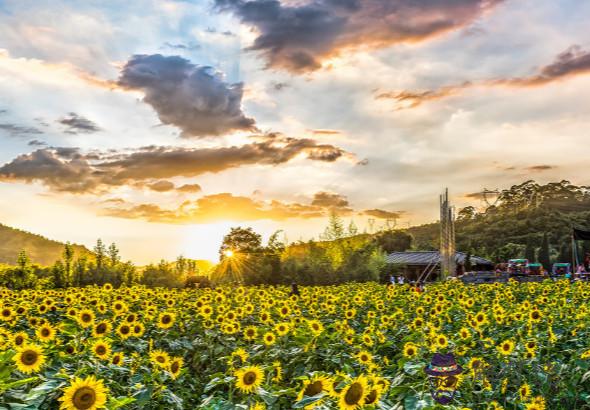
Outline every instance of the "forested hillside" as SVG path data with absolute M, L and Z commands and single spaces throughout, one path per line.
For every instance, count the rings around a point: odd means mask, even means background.
M 456 226 L 457 249 L 492 259 L 497 262 L 516 257 L 527 257 L 544 263 L 571 260 L 571 226 L 590 228 L 590 191 L 588 187 L 575 186 L 566 181 L 541 185 L 533 181 L 528 181 L 501 192 L 497 205 L 480 211 L 473 207 L 469 207 L 459 210 Z M 418 249 L 436 249 L 438 245 L 439 225 L 435 223 L 411 228 L 407 231 L 414 237 L 413 246 Z M 580 253 L 590 251 L 590 243 L 579 243 Z
M 16 229 L 0 224 L 0 263 L 14 265 L 16 264 L 18 255 L 21 250 L 26 250 L 27 254 L 32 262 L 45 266 L 53 264 L 57 260 L 61 259 L 64 248 L 64 244 L 53 240 L 48 239 L 42 236 Z M 79 245 L 72 245 L 76 254 L 81 255 L 85 254 L 88 255 L 91 253 L 87 248 Z

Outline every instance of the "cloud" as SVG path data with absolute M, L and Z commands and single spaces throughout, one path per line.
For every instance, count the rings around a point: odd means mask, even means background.
M 336 193 L 323 192 L 319 192 L 315 194 L 311 204 L 317 206 L 329 208 L 346 208 L 350 205 L 346 197 Z
M 165 180 L 161 180 L 151 184 L 148 184 L 147 187 L 151 190 L 158 192 L 167 192 L 175 189 L 175 187 L 174 183 Z
M 421 41 L 454 30 L 468 26 L 487 11 L 501 4 L 504 0 L 421 0 L 317 0 L 306 2 L 282 2 L 278 0 L 214 0 L 218 10 L 231 12 L 245 24 L 256 29 L 257 36 L 249 49 L 261 52 L 267 60 L 267 66 L 295 72 L 313 71 L 321 67 L 325 60 L 345 50 L 364 48 L 380 48 L 395 44 Z
M 69 134 L 90 133 L 94 133 L 102 130 L 97 124 L 90 120 L 71 111 L 67 116 L 60 118 L 57 122 L 65 126 L 66 126 L 65 132 Z
M 123 67 L 117 84 L 125 89 L 142 91 L 145 95 L 143 100 L 154 108 L 162 123 L 179 127 L 183 137 L 200 137 L 221 135 L 234 131 L 252 131 L 256 129 L 254 119 L 247 117 L 242 110 L 243 83 L 228 84 L 221 73 L 207 66 L 199 66 L 179 56 L 164 56 L 157 54 L 153 55 L 134 55 Z
M 313 129 L 311 131 L 313 135 L 338 135 L 342 134 L 341 131 L 328 129 Z
M 187 193 L 197 193 L 203 190 L 199 184 L 186 184 L 181 186 L 176 189 L 178 192 Z
M 34 139 L 36 140 L 33 140 L 29 141 L 27 145 L 32 146 L 43 146 L 48 145 L 44 142 L 39 140 Z
M 23 126 L 15 124 L 9 123 L 0 123 L 0 134 L 3 133 L 7 134 L 8 136 L 17 138 L 30 136 L 31 135 L 39 135 L 44 133 L 35 127 Z
M 376 218 L 383 219 L 397 219 L 401 217 L 403 213 L 403 212 L 400 211 L 396 212 L 379 209 L 369 209 L 371 210 L 366 210 L 361 213 L 364 215 L 371 216 Z
M 553 62 L 538 69 L 536 73 L 529 76 L 508 78 L 491 79 L 473 82 L 468 81 L 457 85 L 444 86 L 437 89 L 420 91 L 403 90 L 399 91 L 382 92 L 376 95 L 375 99 L 394 99 L 398 105 L 397 109 L 414 108 L 426 102 L 438 100 L 457 95 L 467 89 L 478 87 L 504 87 L 519 88 L 538 87 L 577 76 L 590 74 L 590 52 L 583 50 L 579 45 L 573 45 L 557 56 Z
M 162 48 L 168 48 L 178 50 L 184 50 L 191 51 L 200 49 L 201 47 L 200 45 L 193 43 L 187 45 L 185 44 L 177 43 L 179 44 L 174 44 L 169 42 L 165 42 Z
M 336 208 L 339 213 L 350 213 L 354 211 L 348 207 L 348 202 L 346 198 L 338 194 L 318 192 L 314 196 L 309 204 L 293 203 L 274 200 L 264 201 L 242 196 L 235 196 L 230 193 L 222 193 L 204 196 L 194 201 L 185 201 L 175 209 L 165 209 L 156 204 L 133 204 L 116 202 L 102 211 L 102 215 L 131 219 L 141 219 L 153 222 L 176 224 L 205 223 L 230 220 L 238 222 L 268 219 L 280 221 L 293 218 L 309 219 L 328 216 Z
M 217 173 L 230 169 L 248 165 L 261 165 L 274 166 L 286 163 L 301 155 L 314 161 L 331 162 L 343 157 L 353 158 L 353 156 L 340 148 L 327 144 L 320 144 L 311 139 L 298 139 L 286 137 L 278 134 L 255 135 L 256 142 L 239 146 L 208 148 L 191 148 L 156 146 L 151 146 L 132 151 L 112 152 L 83 152 L 77 148 L 51 147 L 39 149 L 31 153 L 21 155 L 0 167 L 0 181 L 40 182 L 54 191 L 76 193 L 100 193 L 117 186 L 132 185 L 142 181 L 161 180 L 177 177 L 193 177 L 207 173 Z
M 551 165 L 541 164 L 543 165 L 538 165 L 530 166 L 526 168 L 527 171 L 536 172 L 540 172 L 553 169 L 556 167 Z

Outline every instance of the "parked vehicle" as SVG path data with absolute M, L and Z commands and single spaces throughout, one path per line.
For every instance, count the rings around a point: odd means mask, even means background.
M 538 263 L 529 263 L 526 268 L 526 271 L 528 275 L 543 275 L 544 273 L 544 268 L 542 264 Z
M 510 276 L 523 276 L 527 275 L 527 266 L 529 265 L 529 261 L 526 259 L 509 259 L 507 266 L 507 271 Z

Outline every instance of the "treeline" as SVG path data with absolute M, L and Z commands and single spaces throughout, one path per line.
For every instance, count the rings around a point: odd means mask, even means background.
M 62 257 L 50 266 L 42 266 L 32 263 L 26 251 L 21 251 L 17 257 L 16 266 L 0 265 L 0 285 L 13 289 L 36 288 L 57 288 L 78 287 L 90 285 L 101 285 L 109 283 L 116 287 L 143 284 L 149 286 L 175 287 L 194 286 L 201 284 L 208 284 L 207 272 L 203 263 L 179 256 L 175 262 L 162 261 L 156 265 L 152 264 L 142 268 L 137 267 L 130 261 L 122 262 L 120 255 L 120 251 L 114 243 L 108 247 L 99 239 L 90 256 L 86 253 L 77 254 L 74 247 L 67 242 L 63 247 Z
M 323 285 L 347 282 L 383 281 L 387 278 L 389 270 L 386 263 L 386 253 L 406 250 L 412 247 L 412 238 L 407 232 L 390 230 L 382 232 L 377 235 L 358 234 L 356 227 L 352 222 L 345 228 L 343 221 L 338 215 L 332 214 L 327 228 L 321 236 L 321 241 L 300 242 L 287 246 L 279 240 L 280 231 L 271 236 L 267 244 L 263 246 L 261 236 L 249 228 L 234 228 L 224 239 L 220 249 L 220 262 L 217 266 L 212 277 L 213 283 L 230 282 L 249 284 L 284 284 L 295 283 L 305 285 Z

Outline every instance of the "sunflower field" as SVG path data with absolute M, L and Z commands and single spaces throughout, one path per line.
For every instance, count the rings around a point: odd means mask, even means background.
M 221 287 L 214 289 L 171 290 L 134 287 L 115 289 L 111 286 L 45 290 L 12 291 L 0 288 L 0 408 L 5 409 L 335 409 L 575 409 L 590 408 L 590 284 L 548 281 L 541 283 L 515 283 L 469 286 L 454 282 L 428 285 L 425 292 L 417 292 L 407 285 L 388 286 L 372 283 L 300 288 L 300 296 L 290 296 L 288 287 Z M 435 353 L 452 353 L 463 370 L 446 388 L 456 390 L 453 401 L 445 407 L 433 401 L 431 384 L 424 370 Z

